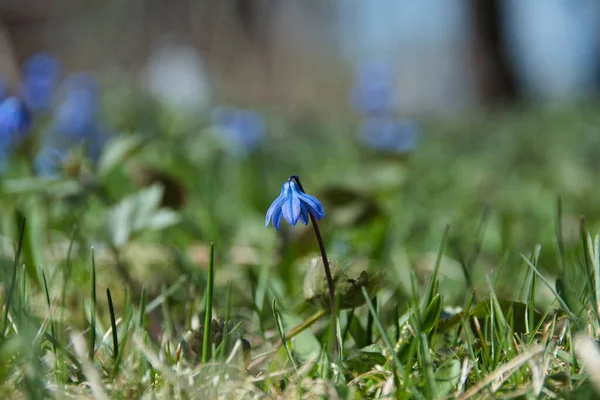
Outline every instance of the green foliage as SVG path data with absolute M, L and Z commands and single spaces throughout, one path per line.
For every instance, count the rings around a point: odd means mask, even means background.
M 595 347 L 600 330 L 600 235 L 599 190 L 594 178 L 598 170 L 598 104 L 582 104 L 560 110 L 505 110 L 424 121 L 421 147 L 406 157 L 390 157 L 366 151 L 347 134 L 357 128 L 351 118 L 269 115 L 270 135 L 258 151 L 241 160 L 227 153 L 213 137 L 202 115 L 192 124 L 181 124 L 175 114 L 157 113 L 165 120 L 157 126 L 156 111 L 110 116 L 136 132 L 151 124 L 154 135 L 124 133 L 111 142 L 95 167 L 78 168 L 50 181 L 32 176 L 26 154 L 15 154 L 0 182 L 1 277 L 0 398 L 65 398 L 70 397 L 141 398 L 461 398 L 524 397 L 593 398 L 597 392 L 592 352 L 581 357 L 575 344 L 584 334 Z M 338 295 L 337 331 L 331 332 L 327 286 L 311 227 L 287 227 L 280 232 L 264 228 L 264 212 L 277 195 L 282 181 L 296 172 L 326 207 L 321 226 Z M 331 359 L 334 334 L 342 346 L 339 358 Z M 107 301 L 98 301 L 97 290 L 107 293 Z

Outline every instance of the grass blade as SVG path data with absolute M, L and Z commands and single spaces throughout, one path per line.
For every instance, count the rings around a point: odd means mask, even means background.
M 209 360 L 211 347 L 211 334 L 212 312 L 213 293 L 214 277 L 214 242 L 211 241 L 209 251 L 209 259 L 207 283 L 205 313 L 205 318 L 202 349 L 202 362 L 205 363 Z
M 232 285 L 230 281 L 227 286 L 225 299 L 226 297 L 225 321 L 224 319 L 223 330 L 222 351 L 223 359 L 226 359 L 229 345 L 229 334 L 230 336 L 229 328 L 229 324 L 231 316 L 231 297 Z
M 146 287 L 143 287 L 141 293 L 139 309 L 138 324 L 139 329 L 144 329 L 145 323 L 146 308 L 147 298 L 147 292 Z
M 17 270 L 19 263 L 22 250 L 26 220 L 26 218 L 23 218 L 21 225 L 19 234 L 19 238 L 13 266 L 13 273 L 10 284 L 8 294 L 6 298 L 4 317 L 3 327 L 2 331 L 3 339 L 6 332 L 6 330 L 9 325 L 9 321 L 8 316 L 16 284 L 17 274 Z
M 92 260 L 91 283 L 91 296 L 92 300 L 91 315 L 91 323 L 89 345 L 89 356 L 90 360 L 93 360 L 94 356 L 95 343 L 96 339 L 96 306 L 97 302 L 96 289 L 96 271 L 95 262 L 94 249 L 92 246 L 91 251 Z
M 573 321 L 577 320 L 576 315 L 572 312 L 568 306 L 559 295 L 555 289 L 546 279 L 525 255 L 521 253 L 521 257 L 525 260 L 529 267 L 533 269 L 542 281 L 548 288 L 556 298 L 559 303 L 564 310 L 569 316 Z
M 280 312 L 279 311 L 277 303 L 276 298 L 273 298 L 272 304 L 272 308 L 280 338 L 288 358 L 292 364 L 296 372 L 298 371 L 298 367 L 296 362 L 287 344 L 287 341 Z
M 430 304 L 432 299 L 434 295 L 437 277 L 446 245 L 448 238 L 451 225 L 447 224 L 444 231 L 438 252 L 434 268 L 429 278 L 428 285 L 427 293 L 423 300 L 423 310 Z
M 556 237 L 557 243 L 561 264 L 564 271 L 565 263 L 565 250 L 563 234 L 562 218 L 563 214 L 562 202 L 562 198 L 559 196 L 557 199 L 557 203 L 556 226 Z
M 116 323 L 115 313 L 110 290 L 108 287 L 106 291 L 109 310 L 112 330 L 113 346 L 113 360 L 116 362 L 118 356 L 119 350 L 118 333 Z
M 400 373 L 409 389 L 413 395 L 414 398 L 422 398 L 421 394 L 417 390 L 412 384 L 411 380 L 405 368 L 399 359 L 392 343 L 382 323 L 378 317 L 375 309 L 372 303 L 366 288 L 362 285 L 361 289 L 369 309 L 373 316 L 374 322 L 384 342 L 388 349 L 388 351 L 391 356 L 396 368 Z
M 51 301 L 45 273 L 42 267 L 40 267 L 40 271 L 42 278 L 44 286 L 45 295 L 49 312 L 51 320 L 51 332 L 53 337 L 56 338 L 55 331 L 55 323 L 51 315 L 52 309 L 51 305 Z M 53 350 L 56 360 L 58 357 L 56 344 L 53 343 Z
M 131 307 L 126 303 L 126 310 L 125 314 L 126 314 L 124 327 L 123 331 L 122 338 L 120 345 L 120 349 L 116 358 L 114 362 L 113 371 L 113 376 L 116 376 L 118 373 L 120 368 L 120 364 L 127 344 L 127 340 L 129 336 L 129 331 L 132 319 L 133 319 L 133 311 Z

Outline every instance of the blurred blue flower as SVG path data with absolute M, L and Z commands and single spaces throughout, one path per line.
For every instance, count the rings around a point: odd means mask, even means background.
M 97 128 L 97 116 L 99 108 L 99 89 L 97 83 L 94 78 L 86 74 L 80 73 L 71 76 L 66 83 L 66 92 L 63 101 L 58 105 L 52 125 L 52 130 L 59 135 L 72 141 L 79 142 L 88 138 L 96 133 Z
M 279 229 L 282 216 L 292 225 L 296 225 L 299 220 L 307 225 L 309 217 L 309 211 L 317 220 L 321 220 L 324 216 L 324 210 L 322 205 L 315 197 L 302 192 L 296 183 L 291 179 L 284 183 L 279 197 L 272 203 L 268 210 L 266 215 L 265 226 L 268 227 L 270 220 L 277 231 Z
M 87 155 L 93 162 L 97 162 L 107 142 L 112 135 L 110 131 L 99 122 L 98 117 L 100 106 L 100 92 L 99 85 L 93 77 L 84 73 L 78 73 L 70 76 L 65 83 L 64 97 L 57 107 L 48 134 L 48 139 L 51 143 L 52 152 L 40 153 L 40 165 L 52 165 L 51 160 L 56 158 L 57 152 L 64 155 L 68 153 L 68 149 L 74 146 L 84 146 Z M 41 171 L 46 170 L 40 166 Z
M 57 178 L 62 175 L 62 171 L 68 155 L 68 151 L 59 148 L 51 145 L 46 145 L 37 154 L 34 161 L 34 171 L 37 176 L 48 178 Z
M 255 112 L 248 110 L 227 107 L 223 107 L 215 110 L 212 115 L 212 125 L 217 134 L 225 139 L 228 149 L 233 155 L 240 156 L 246 155 L 254 150 L 260 143 L 265 135 L 266 129 L 266 125 L 262 116 Z
M 47 110 L 51 105 L 60 74 L 60 64 L 55 57 L 47 53 L 37 53 L 29 58 L 24 64 L 22 73 L 21 92 L 21 96 L 30 109 L 37 112 Z
M 14 97 L 10 97 L 0 102 L 0 145 L 5 149 L 13 145 L 20 140 L 25 137 L 29 130 L 31 122 L 31 117 L 29 112 L 21 100 Z
M 354 84 L 350 94 L 350 102 L 355 111 L 364 114 L 383 113 L 389 111 L 393 108 L 395 102 L 394 85 L 392 74 L 387 64 L 376 61 L 368 61 L 359 65 L 356 71 Z
M 406 120 L 397 120 L 387 116 L 373 116 L 365 119 L 360 126 L 360 138 L 363 143 L 371 149 L 395 153 L 405 153 L 414 150 L 418 144 L 420 133 L 418 127 L 414 122 Z

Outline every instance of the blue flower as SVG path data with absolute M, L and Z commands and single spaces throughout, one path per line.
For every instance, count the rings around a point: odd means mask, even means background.
M 65 153 L 71 146 L 85 146 L 89 158 L 94 162 L 98 160 L 103 149 L 112 134 L 97 120 L 100 109 L 100 92 L 98 84 L 92 76 L 82 73 L 78 73 L 70 76 L 65 83 L 66 87 L 64 97 L 57 108 L 48 135 L 53 147 Z
M 68 155 L 67 151 L 47 144 L 36 156 L 34 162 L 34 170 L 37 176 L 48 178 L 56 178 L 60 177 Z
M 34 111 L 43 111 L 50 108 L 60 74 L 60 65 L 57 59 L 53 56 L 47 53 L 39 53 L 30 57 L 23 65 L 21 89 L 21 96 L 30 109 Z
M 217 134 L 225 139 L 227 147 L 231 154 L 238 156 L 244 156 L 253 151 L 260 143 L 265 135 L 266 129 L 266 125 L 264 119 L 258 113 L 248 110 L 226 107 L 215 109 L 212 115 L 212 125 Z
M 24 137 L 28 133 L 31 122 L 31 118 L 30 114 L 22 101 L 14 97 L 9 97 L 0 103 L 0 145 L 5 149 L 13 145 Z
M 309 213 L 313 215 L 317 220 L 321 220 L 324 216 L 324 210 L 322 205 L 316 198 L 301 191 L 296 182 L 291 179 L 284 183 L 279 197 L 272 203 L 267 212 L 266 217 L 265 226 L 268 227 L 270 220 L 277 231 L 279 229 L 282 216 L 292 225 L 296 225 L 299 220 L 306 225 L 309 219 Z
M 350 102 L 352 107 L 358 112 L 364 114 L 383 113 L 389 111 L 393 108 L 395 100 L 394 85 L 392 74 L 387 64 L 375 61 L 370 61 L 359 65 L 356 72 L 354 85 L 350 94 Z
M 405 153 L 414 150 L 418 144 L 419 138 L 419 131 L 417 125 L 410 121 L 396 120 L 390 117 L 384 116 L 367 117 L 362 123 L 360 127 L 360 138 L 365 145 L 371 149 L 396 153 Z
M 81 141 L 94 133 L 96 129 L 99 106 L 99 90 L 96 81 L 90 76 L 81 73 L 73 75 L 67 80 L 66 87 L 67 85 L 65 99 L 59 104 L 54 117 L 52 128 L 57 134 L 74 141 Z

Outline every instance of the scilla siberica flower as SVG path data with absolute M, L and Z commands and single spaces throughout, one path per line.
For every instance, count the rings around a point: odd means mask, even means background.
M 98 115 L 100 106 L 99 89 L 97 83 L 90 75 L 79 73 L 70 76 L 66 82 L 66 88 L 63 100 L 58 105 L 43 147 L 38 154 L 35 161 L 35 171 L 38 176 L 51 177 L 59 177 L 71 148 L 84 146 L 87 156 L 95 163 L 99 158 L 103 149 L 111 134 L 98 120 Z
M 253 151 L 260 143 L 265 135 L 266 127 L 264 119 L 257 113 L 250 110 L 239 109 L 227 107 L 223 107 L 215 110 L 212 115 L 212 124 L 213 128 L 217 134 L 225 139 L 227 147 L 231 154 L 238 156 L 243 156 Z
M 29 112 L 21 100 L 14 97 L 9 97 L 0 103 L 0 143 L 7 146 L 11 145 L 22 139 L 28 133 L 31 122 L 31 117 Z
M 384 113 L 389 111 L 393 108 L 395 100 L 394 85 L 392 74 L 387 64 L 376 61 L 368 61 L 359 65 L 356 72 L 354 84 L 350 94 L 350 102 L 352 107 L 358 112 L 363 114 Z
M 419 131 L 416 124 L 408 120 L 404 121 L 395 119 L 387 116 L 373 116 L 365 119 L 360 126 L 360 139 L 366 146 L 374 150 L 396 153 L 405 153 L 414 150 L 418 143 L 419 139 Z
M 60 75 L 60 64 L 54 56 L 46 53 L 37 53 L 24 62 L 22 73 L 21 95 L 28 107 L 33 111 L 38 112 L 47 110 L 51 106 Z
M 99 89 L 96 81 L 91 76 L 81 73 L 70 76 L 66 83 L 66 91 L 64 99 L 59 105 L 54 116 L 52 129 L 58 134 L 73 141 L 79 141 L 87 138 L 96 132 L 97 126 L 97 117 L 99 106 Z
M 31 120 L 30 115 L 24 104 L 18 99 L 14 97 L 9 97 L 0 103 L 0 163 L 2 168 L 7 157 L 15 145 L 24 138 L 29 131 Z
M 64 146 L 80 145 L 84 144 L 87 148 L 88 154 L 93 161 L 97 160 L 106 143 L 112 134 L 109 130 L 100 123 L 98 116 L 100 109 L 100 92 L 98 84 L 94 78 L 84 73 L 79 73 L 71 76 L 66 83 L 66 93 L 64 99 L 57 108 L 52 125 L 52 134 L 57 137 L 57 142 L 62 142 Z
M 320 202 L 313 196 L 307 194 L 302 191 L 294 180 L 291 178 L 284 183 L 279 197 L 272 203 L 267 212 L 266 217 L 265 226 L 268 227 L 270 220 L 277 231 L 279 229 L 282 216 L 292 225 L 296 225 L 299 220 L 306 225 L 309 219 L 309 213 L 314 216 L 317 220 L 321 220 L 324 216 L 324 209 Z

